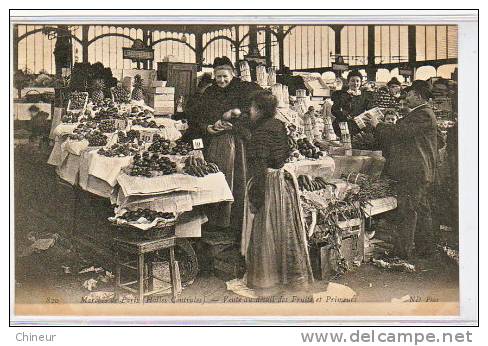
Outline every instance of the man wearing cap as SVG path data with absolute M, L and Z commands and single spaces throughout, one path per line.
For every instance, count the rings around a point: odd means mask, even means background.
M 431 210 L 431 195 L 436 173 L 437 149 L 437 124 L 435 115 L 428 102 L 432 96 L 428 82 L 417 80 L 406 90 L 405 102 L 410 109 L 409 113 L 395 124 L 386 124 L 373 115 L 368 115 L 367 121 L 373 128 L 374 135 L 381 142 L 390 142 L 390 170 L 391 178 L 397 181 L 398 203 L 397 236 L 394 242 L 395 254 L 406 259 L 412 256 L 414 248 L 417 255 L 424 256 L 432 254 L 435 249 Z

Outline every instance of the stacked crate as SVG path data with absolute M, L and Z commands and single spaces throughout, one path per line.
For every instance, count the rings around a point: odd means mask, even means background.
M 161 86 L 156 84 L 151 87 L 148 94 L 148 99 L 147 101 L 148 105 L 154 109 L 154 115 L 171 115 L 175 113 L 175 88 L 171 87 Z

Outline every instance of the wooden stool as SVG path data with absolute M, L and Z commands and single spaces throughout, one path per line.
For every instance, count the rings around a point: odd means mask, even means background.
M 176 267 L 174 249 L 176 242 L 175 236 L 152 240 L 136 240 L 120 238 L 114 238 L 116 254 L 116 277 L 115 290 L 117 295 L 119 289 L 124 289 L 139 295 L 139 303 L 144 303 L 144 297 L 149 296 L 166 290 L 164 289 L 153 290 L 151 278 L 163 281 L 162 279 L 152 275 L 152 261 L 145 262 L 145 255 L 160 250 L 168 249 L 170 257 L 170 265 L 169 263 L 171 282 L 171 290 L 173 298 L 176 299 L 178 293 L 177 286 Z M 137 271 L 138 280 L 121 283 L 121 271 L 122 267 Z M 124 252 L 128 254 L 136 255 L 138 259 L 123 263 L 119 252 Z M 138 283 L 138 289 L 131 288 L 130 286 Z M 135 266 L 130 264 L 135 262 Z M 144 284 L 147 280 L 147 285 Z

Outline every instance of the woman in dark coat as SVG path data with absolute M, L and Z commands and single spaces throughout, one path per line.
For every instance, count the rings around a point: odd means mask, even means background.
M 247 285 L 259 294 L 270 294 L 277 290 L 290 288 L 301 290 L 306 289 L 313 279 L 307 246 L 306 236 L 299 203 L 298 184 L 291 174 L 287 173 L 283 167 L 290 153 L 285 125 L 274 117 L 278 100 L 268 91 L 260 91 L 255 94 L 250 112 L 250 119 L 252 123 L 252 138 L 248 147 L 248 163 L 250 179 L 247 191 L 245 220 L 241 245 L 241 253 L 246 256 L 247 274 Z
M 347 76 L 348 89 L 337 91 L 333 93 L 331 99 L 333 103 L 331 110 L 332 114 L 335 118 L 333 122 L 333 127 L 336 134 L 340 137 L 340 122 L 347 122 L 348 124 L 350 134 L 353 135 L 360 132 L 359 128 L 352 118 L 374 107 L 374 101 L 371 93 L 366 91 L 361 91 L 362 75 L 357 71 L 351 71 Z
M 261 88 L 257 84 L 243 81 L 234 77 L 234 68 L 228 57 L 215 58 L 214 67 L 214 84 L 207 88 L 201 98 L 201 114 L 195 118 L 202 130 L 206 134 L 208 146 L 206 150 L 205 155 L 207 161 L 216 163 L 225 176 L 234 197 L 234 203 L 221 203 L 209 207 L 207 211 L 210 226 L 214 228 L 229 228 L 237 237 L 240 233 L 242 225 L 244 192 L 247 180 L 245 145 L 247 135 L 249 131 L 237 121 L 231 122 L 223 120 L 233 112 L 244 114 L 248 111 L 251 93 Z

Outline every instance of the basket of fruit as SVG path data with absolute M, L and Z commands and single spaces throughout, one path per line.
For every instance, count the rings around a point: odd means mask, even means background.
M 125 235 L 130 237 L 148 239 L 154 239 L 173 236 L 175 235 L 175 226 L 177 218 L 177 214 L 164 212 L 159 212 L 145 208 L 139 208 L 135 210 L 129 210 L 123 209 L 117 212 L 115 217 L 109 218 L 112 223 L 119 227 L 120 231 Z
M 88 92 L 85 92 L 73 91 L 70 95 L 67 108 L 67 112 L 75 113 L 79 113 L 83 114 L 85 111 L 88 101 L 88 96 L 89 96 Z

